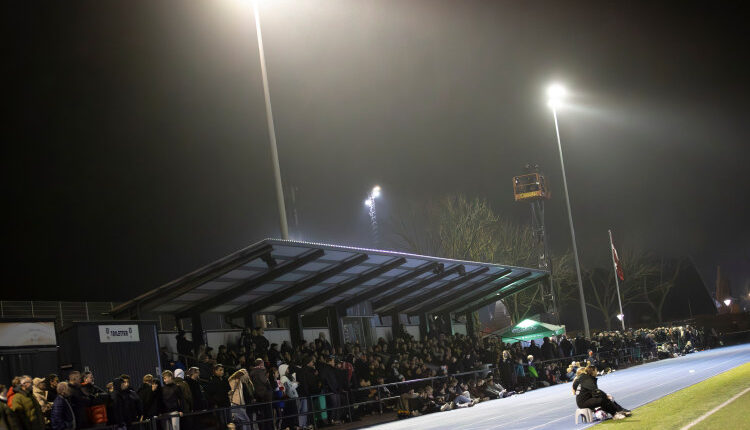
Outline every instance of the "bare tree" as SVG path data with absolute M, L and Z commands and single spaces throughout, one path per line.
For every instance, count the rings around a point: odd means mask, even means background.
M 684 265 L 682 261 L 678 260 L 675 266 L 665 265 L 663 257 L 658 267 L 658 278 L 652 275 L 651 279 L 643 278 L 641 284 L 643 301 L 656 313 L 659 324 L 663 322 L 663 308 L 670 291 L 674 287 Z
M 631 304 L 640 303 L 643 295 L 641 287 L 642 282 L 658 272 L 658 266 L 647 251 L 625 248 L 620 259 L 626 279 L 620 283 L 620 292 L 623 309 Z M 610 267 L 608 270 L 596 269 L 585 271 L 585 275 L 590 292 L 587 296 L 587 305 L 599 311 L 603 316 L 605 323 L 605 327 L 609 330 L 619 311 L 616 287 L 614 277 L 614 268 Z

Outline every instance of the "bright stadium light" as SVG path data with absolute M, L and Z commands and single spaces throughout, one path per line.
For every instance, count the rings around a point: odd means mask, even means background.
M 565 170 L 561 140 L 557 114 L 557 109 L 567 93 L 565 87 L 558 83 L 553 83 L 547 88 L 548 104 L 553 113 L 555 132 L 559 152 L 565 197 L 569 224 L 576 270 L 580 304 L 585 336 L 590 338 L 590 331 L 586 307 L 585 295 L 584 293 L 576 240 L 569 195 Z
M 548 102 L 548 106 L 553 109 L 556 109 L 560 104 L 567 94 L 567 91 L 565 87 L 558 83 L 555 83 L 550 85 L 547 89 Z

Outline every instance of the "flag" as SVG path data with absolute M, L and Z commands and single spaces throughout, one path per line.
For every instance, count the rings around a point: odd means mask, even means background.
M 616 270 L 617 275 L 619 279 L 624 281 L 624 274 L 621 263 L 619 259 L 618 255 L 613 243 L 611 243 L 613 260 Z

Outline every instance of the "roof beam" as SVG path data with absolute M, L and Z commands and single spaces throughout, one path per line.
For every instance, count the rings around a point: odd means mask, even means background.
M 321 249 L 310 249 L 295 258 L 276 265 L 264 272 L 252 278 L 242 281 L 235 285 L 193 305 L 191 305 L 177 311 L 175 318 L 180 318 L 202 313 L 229 302 L 275 279 L 323 256 L 325 252 Z
M 375 266 L 350 279 L 345 280 L 333 287 L 297 305 L 292 306 L 283 312 L 287 314 L 301 313 L 311 308 L 324 303 L 328 300 L 344 293 L 362 284 L 406 263 L 406 259 L 402 257 L 398 257 L 389 260 L 381 265 Z
M 477 281 L 468 284 L 459 289 L 453 291 L 446 295 L 429 297 L 425 300 L 419 303 L 419 306 L 413 306 L 417 309 L 406 313 L 412 315 L 418 315 L 423 313 L 427 313 L 432 309 L 436 309 L 446 304 L 459 299 L 468 293 L 472 293 L 482 288 L 488 284 L 512 272 L 512 269 L 506 269 L 487 276 Z M 405 310 L 410 310 L 411 308 L 404 307 Z
M 424 287 L 442 279 L 455 273 L 462 269 L 463 265 L 459 264 L 455 264 L 440 272 L 429 276 L 397 290 L 387 295 L 372 303 L 372 307 L 375 312 L 406 296 L 411 293 L 419 291 Z
M 272 252 L 272 245 L 262 242 L 243 249 L 200 268 L 168 283 L 154 289 L 116 307 L 109 314 L 116 318 L 124 316 L 132 316 L 132 310 L 140 311 L 151 309 L 168 302 L 184 294 L 205 283 L 223 275 L 249 262 Z
M 239 309 L 230 313 L 230 317 L 242 316 L 248 313 L 261 311 L 267 307 L 282 301 L 291 295 L 295 295 L 307 289 L 319 284 L 327 279 L 363 262 L 369 258 L 367 254 L 358 253 L 351 256 L 338 263 L 327 268 L 315 274 L 312 274 L 289 286 L 273 292 L 267 296 L 256 301 L 252 301 Z
M 511 278 L 504 279 L 501 284 L 494 285 L 491 289 L 479 291 L 475 293 L 463 296 L 459 302 L 449 303 L 435 310 L 435 314 L 441 310 L 445 310 L 446 306 L 451 308 L 447 311 L 454 312 L 473 302 L 481 300 L 490 295 L 496 295 L 502 291 L 502 289 L 516 282 L 529 276 L 531 276 L 532 272 L 528 271 Z
M 397 303 L 391 307 L 399 310 L 408 309 L 418 305 L 431 297 L 434 297 L 445 292 L 449 291 L 455 287 L 464 283 L 488 271 L 490 269 L 486 266 L 482 266 L 469 272 L 468 272 L 456 279 L 449 281 L 438 287 L 427 290 L 412 297 L 408 298 L 405 302 Z
M 347 308 L 371 299 L 390 290 L 395 287 L 411 280 L 425 273 L 434 269 L 438 266 L 437 262 L 428 261 L 412 270 L 406 272 L 393 278 L 380 283 L 355 296 L 342 300 L 336 303 L 344 308 Z
M 492 297 L 487 297 L 477 302 L 470 303 L 457 312 L 470 312 L 482 307 L 503 299 L 521 291 L 532 285 L 544 280 L 543 276 L 542 278 L 535 278 L 514 286 L 510 289 Z

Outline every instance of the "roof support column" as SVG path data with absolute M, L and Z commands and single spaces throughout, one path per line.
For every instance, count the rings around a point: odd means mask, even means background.
M 422 313 L 418 315 L 419 319 L 419 323 L 420 341 L 424 341 L 427 337 L 429 333 L 428 320 L 428 316 L 426 313 Z
M 401 326 L 400 322 L 399 313 L 397 309 L 390 313 L 392 325 L 391 327 L 392 337 L 394 341 L 400 336 L 401 332 Z
M 328 309 L 328 326 L 332 345 L 334 348 L 343 347 L 344 343 L 343 336 L 343 321 L 342 316 L 343 314 L 342 309 L 336 306 L 330 306 Z
M 201 345 L 205 344 L 203 337 L 203 329 L 202 322 L 200 314 L 192 314 L 191 317 L 192 332 L 193 346 L 193 354 L 196 358 L 199 353 Z M 192 359 L 186 358 L 190 362 L 195 362 Z
M 290 339 L 294 347 L 299 346 L 303 337 L 303 327 L 301 317 L 297 314 L 289 314 L 289 323 Z
M 472 311 L 468 311 L 463 315 L 465 315 L 466 323 L 466 328 L 467 336 L 471 337 L 472 338 L 476 338 L 474 320 Z

